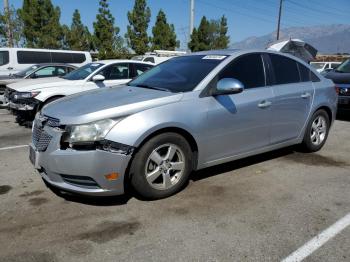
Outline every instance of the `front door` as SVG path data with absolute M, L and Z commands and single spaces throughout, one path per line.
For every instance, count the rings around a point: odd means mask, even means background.
M 216 81 L 225 78 L 234 78 L 242 82 L 245 88 L 244 92 L 237 94 L 205 97 L 208 108 L 207 137 L 207 141 L 205 151 L 207 154 L 206 162 L 209 162 L 249 152 L 269 145 L 270 138 L 271 108 L 273 96 L 271 88 L 267 86 L 263 61 L 261 55 L 257 53 L 242 56 L 237 58 L 226 67 L 217 77 Z

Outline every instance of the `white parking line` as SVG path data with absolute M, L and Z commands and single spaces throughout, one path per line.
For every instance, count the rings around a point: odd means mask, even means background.
M 28 145 L 19 145 L 15 146 L 12 146 L 0 148 L 0 151 L 8 150 L 20 148 L 28 147 Z
M 348 226 L 350 225 L 350 213 L 347 214 L 347 215 L 322 232 L 308 242 L 290 255 L 281 261 L 284 262 L 297 262 L 301 261 L 314 252 L 328 241 L 331 239 L 343 230 Z

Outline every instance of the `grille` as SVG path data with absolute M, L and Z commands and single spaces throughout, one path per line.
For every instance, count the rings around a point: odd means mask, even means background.
M 44 117 L 47 117 L 47 121 L 46 121 L 45 125 L 52 127 L 59 127 L 60 125 L 60 120 L 58 119 L 46 116 Z
M 36 121 L 34 123 L 32 138 L 32 141 L 34 145 L 38 151 L 45 151 L 47 148 L 52 138 L 52 136 L 51 136 L 45 132 L 42 128 L 39 127 Z

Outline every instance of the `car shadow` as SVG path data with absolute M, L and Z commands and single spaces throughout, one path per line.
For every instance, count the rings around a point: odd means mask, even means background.
M 238 160 L 233 161 L 196 171 L 191 174 L 190 179 L 194 182 L 222 174 L 242 168 L 250 166 L 267 161 L 286 156 L 292 154 L 296 152 L 295 146 L 293 147 L 289 147 L 277 150 Z M 48 184 L 44 181 L 46 185 L 53 193 L 67 201 L 72 202 L 78 203 L 86 205 L 97 206 L 119 206 L 126 205 L 130 199 L 134 198 L 143 201 L 152 201 L 143 198 L 137 195 L 136 193 L 129 189 L 125 195 L 118 196 L 102 197 L 80 195 L 73 193 L 62 191 Z
M 346 121 L 350 122 L 350 110 L 348 111 L 338 111 L 336 118 L 336 120 L 342 121 Z
M 291 146 L 293 147 L 289 147 L 272 151 L 265 153 L 237 160 L 222 164 L 211 167 L 206 168 L 192 173 L 190 178 L 193 182 L 204 179 L 222 174 L 236 170 L 242 168 L 251 166 L 260 163 L 278 158 L 286 156 L 292 154 L 296 152 L 296 146 Z

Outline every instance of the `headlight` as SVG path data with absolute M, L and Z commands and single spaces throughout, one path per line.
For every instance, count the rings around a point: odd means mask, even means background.
M 33 98 L 37 96 L 40 92 L 17 92 L 14 94 L 14 98 L 17 99 L 22 99 Z
M 68 132 L 68 136 L 66 137 L 65 142 L 69 142 L 70 144 L 77 143 L 91 142 L 103 140 L 104 138 L 112 128 L 114 125 L 118 123 L 121 119 L 118 120 L 106 119 L 87 124 L 71 126 L 66 126 L 66 131 Z

